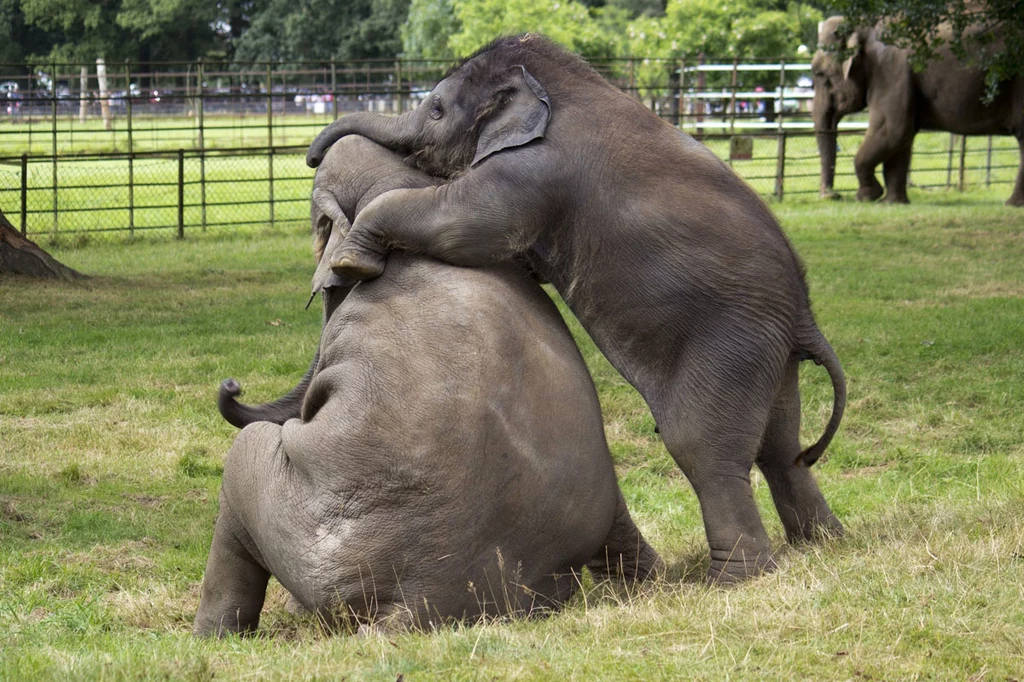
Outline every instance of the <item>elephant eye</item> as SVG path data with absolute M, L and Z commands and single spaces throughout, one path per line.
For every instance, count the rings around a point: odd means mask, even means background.
M 430 118 L 437 120 L 443 117 L 444 112 L 442 107 L 440 101 L 435 99 L 431 103 L 429 113 Z

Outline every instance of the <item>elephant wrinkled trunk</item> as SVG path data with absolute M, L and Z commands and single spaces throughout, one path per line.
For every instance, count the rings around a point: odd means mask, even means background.
M 834 199 L 840 196 L 833 190 L 837 149 L 837 129 L 839 117 L 829 102 L 819 101 L 823 98 L 816 97 L 814 114 L 815 134 L 821 164 L 820 181 L 820 197 Z
M 307 153 L 306 162 L 309 167 L 314 168 L 318 166 L 331 146 L 338 140 L 347 135 L 360 135 L 376 142 L 390 149 L 398 151 L 408 151 L 416 142 L 420 126 L 418 110 L 414 110 L 398 116 L 388 116 L 364 112 L 359 112 L 346 115 L 324 128 L 313 141 Z

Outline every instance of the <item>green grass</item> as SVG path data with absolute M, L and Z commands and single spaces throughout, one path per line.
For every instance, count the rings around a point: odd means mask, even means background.
M 844 362 L 851 398 L 842 429 L 816 473 L 826 496 L 848 530 L 848 538 L 820 547 L 787 548 L 764 481 L 755 473 L 755 494 L 779 554 L 780 571 L 732 589 L 711 589 L 698 582 L 708 557 L 695 496 L 661 445 L 644 405 L 572 323 L 596 379 L 623 489 L 638 523 L 672 568 L 665 582 L 630 594 L 588 584 L 563 612 L 541 621 L 498 623 L 376 640 L 326 635 L 313 623 L 286 614 L 282 587 L 272 583 L 259 638 L 195 642 L 189 634 L 214 521 L 222 459 L 236 431 L 217 416 L 214 400 L 218 381 L 227 376 L 239 377 L 251 402 L 276 397 L 302 375 L 316 342 L 320 316 L 303 310 L 311 268 L 308 236 L 300 230 L 259 230 L 247 235 L 210 234 L 180 242 L 154 237 L 54 249 L 56 256 L 94 278 L 73 286 L 7 280 L 0 288 L 0 679 L 301 679 L 396 680 L 556 679 L 1021 680 L 1024 669 L 1024 311 L 1024 212 L 1002 207 L 1000 191 L 964 194 L 912 192 L 913 206 L 864 206 L 846 202 L 784 204 L 775 208 L 806 264 L 818 321 Z M 804 370 L 804 441 L 816 438 L 828 416 L 830 388 L 823 371 L 808 363 Z

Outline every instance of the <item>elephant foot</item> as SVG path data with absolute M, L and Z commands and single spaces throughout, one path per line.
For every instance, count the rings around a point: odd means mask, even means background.
M 352 278 L 358 280 L 367 280 L 379 277 L 385 270 L 385 259 L 383 255 L 356 249 L 344 249 L 331 264 L 331 269 L 339 276 Z
M 711 585 L 718 586 L 732 585 L 764 574 L 774 572 L 778 567 L 770 552 L 765 551 L 749 557 L 738 549 L 728 553 L 711 550 L 711 562 L 706 577 L 706 582 Z
M 837 192 L 831 189 L 822 190 L 819 195 L 819 199 L 831 201 L 836 201 L 841 200 L 842 196 Z
M 884 192 L 880 185 L 876 187 L 871 186 L 861 187 L 858 191 L 856 197 L 857 201 L 864 202 L 872 202 L 881 198 Z
M 1024 194 L 1018 195 L 1014 193 L 1005 203 L 1005 205 L 1015 207 L 1024 207 Z
M 891 195 L 888 192 L 882 202 L 882 203 L 893 204 L 910 204 L 909 199 L 904 195 Z

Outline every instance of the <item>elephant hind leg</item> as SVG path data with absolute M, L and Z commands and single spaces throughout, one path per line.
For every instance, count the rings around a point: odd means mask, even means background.
M 665 564 L 657 553 L 647 542 L 631 518 L 621 491 L 617 490 L 617 505 L 615 518 L 608 536 L 599 552 L 587 563 L 587 567 L 597 580 L 615 580 L 627 583 L 639 582 L 656 578 L 665 572 Z
M 712 583 L 733 583 L 776 569 L 768 538 L 755 503 L 750 481 L 750 474 L 768 418 L 782 363 L 773 363 L 768 349 L 749 348 L 746 354 L 731 353 L 729 344 L 722 344 L 726 350 L 694 353 L 680 359 L 680 367 L 687 368 L 674 379 L 670 397 L 652 405 L 665 445 L 690 482 L 699 500 L 710 552 L 707 580 Z
M 794 358 L 787 366 L 756 461 L 767 481 L 789 542 L 813 541 L 843 535 L 843 527 L 828 506 L 809 468 L 797 457 L 801 450 L 799 442 L 800 416 L 801 407 L 798 383 L 798 363 Z
M 246 531 L 227 505 L 222 494 L 220 512 L 216 523 L 213 540 L 202 585 L 200 605 L 194 621 L 193 634 L 202 637 L 216 636 L 221 637 L 234 633 L 250 633 L 257 628 L 270 574 L 256 559 L 239 539 L 239 535 L 247 537 Z

